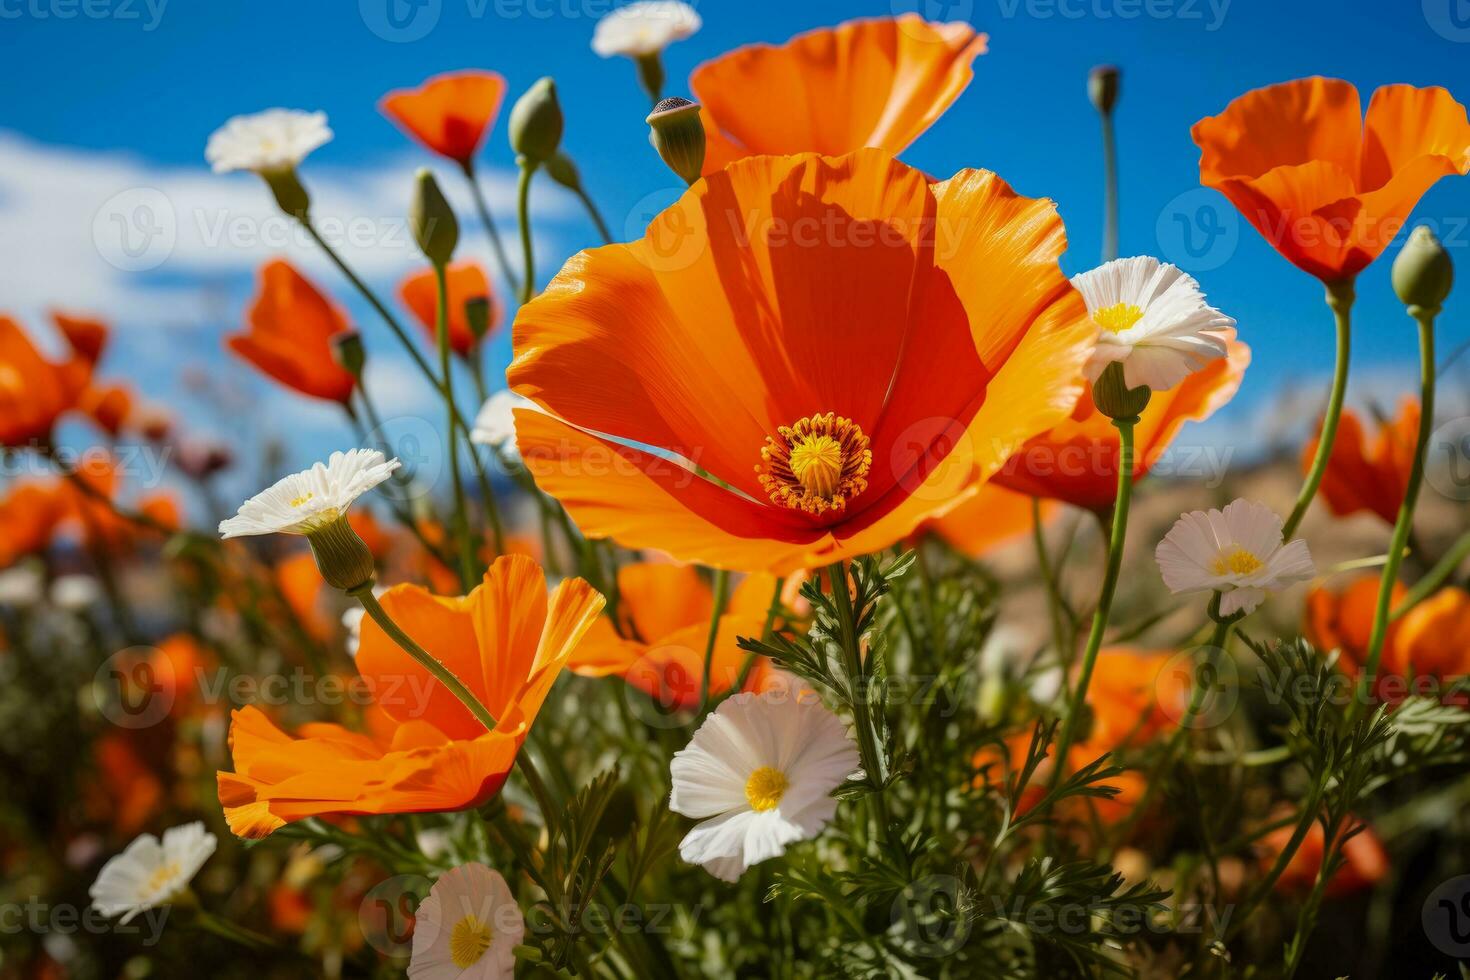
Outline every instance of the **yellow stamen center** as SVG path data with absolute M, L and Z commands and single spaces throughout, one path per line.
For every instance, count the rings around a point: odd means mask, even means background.
M 1113 333 L 1120 333 L 1132 327 L 1143 316 L 1143 311 L 1136 305 L 1121 302 L 1097 311 L 1093 315 L 1094 322 L 1103 331 Z
M 479 961 L 493 941 L 493 929 L 472 914 L 464 917 L 455 924 L 451 932 L 449 944 L 451 959 L 455 966 L 461 969 L 466 969 Z
M 145 891 L 150 894 L 158 892 L 171 883 L 179 874 L 179 865 L 175 862 L 170 862 L 155 868 L 145 885 Z
M 299 508 L 303 506 L 314 498 L 314 492 L 307 492 L 306 494 L 297 497 L 290 502 L 291 508 Z
M 779 427 L 775 436 L 769 436 L 761 452 L 762 463 L 755 467 L 760 484 L 776 504 L 816 515 L 844 509 L 848 501 L 865 490 L 873 458 L 868 439 L 856 423 L 830 412 L 803 418 L 792 425 Z
M 775 808 L 789 787 L 789 781 L 785 774 L 779 770 L 768 766 L 763 766 L 756 769 L 748 779 L 745 789 L 746 797 L 752 809 L 758 812 L 768 811 Z
M 1263 564 L 1255 555 L 1242 548 L 1237 547 L 1228 553 L 1223 553 L 1216 558 L 1212 566 L 1212 570 L 1215 575 L 1248 575 L 1260 569 Z

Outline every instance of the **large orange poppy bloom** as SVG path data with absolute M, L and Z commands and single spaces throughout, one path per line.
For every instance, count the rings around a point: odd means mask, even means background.
M 995 483 L 1029 495 L 1057 499 L 1094 511 L 1112 508 L 1115 497 L 1121 444 L 1118 429 L 1094 405 L 1089 391 L 1085 391 L 1068 419 L 1031 441 L 1010 458 L 995 478 Z M 1134 480 L 1140 479 L 1152 470 L 1186 421 L 1203 421 L 1234 397 L 1251 357 L 1249 346 L 1232 338 L 1225 358 L 1216 359 L 1169 390 L 1154 392 L 1135 429 Z
M 809 151 L 835 156 L 865 147 L 880 147 L 896 155 L 908 147 L 958 98 L 973 77 L 972 61 L 986 50 L 987 37 L 965 23 L 931 23 L 910 12 L 899 17 L 857 20 L 803 34 L 780 46 L 758 44 L 739 48 L 696 68 L 689 81 L 695 99 L 701 103 L 706 135 L 705 175 L 716 172 L 735 159 L 754 154 L 786 154 Z
M 458 356 L 468 357 L 479 342 L 469 326 L 466 304 L 472 299 L 485 299 L 490 301 L 488 336 L 498 323 L 499 311 L 488 279 L 481 265 L 472 259 L 450 263 L 446 268 L 447 322 L 450 347 Z M 432 342 L 437 343 L 437 285 L 435 270 L 431 267 L 405 277 L 399 285 L 400 298 L 427 333 Z
M 0 315 L 0 447 L 23 447 L 32 443 L 48 443 L 58 418 L 75 408 L 90 379 L 91 364 L 77 357 L 61 363 L 52 363 L 40 354 L 19 324 L 8 317 Z
M 548 597 L 543 570 L 528 557 L 497 558 L 480 585 L 463 598 L 437 597 L 418 586 L 402 585 L 389 590 L 380 601 L 396 622 L 459 677 L 498 721 L 494 730 L 486 731 L 462 703 L 368 619 L 363 624 L 356 666 L 374 700 L 366 734 L 334 724 L 308 724 L 294 737 L 281 731 L 253 706 L 234 712 L 230 736 L 235 772 L 218 774 L 219 795 L 230 830 L 245 838 L 261 838 L 289 822 L 321 814 L 379 814 L 461 810 L 477 806 L 499 791 L 549 690 L 602 607 L 604 598 L 581 579 L 564 580 Z
M 247 331 L 227 337 L 227 347 L 276 381 L 301 393 L 320 399 L 347 403 L 355 386 L 353 376 L 336 361 L 330 340 L 351 328 L 345 313 L 288 263 L 278 259 L 267 262 L 259 272 L 259 290 L 247 312 Z
M 1064 418 L 1080 392 L 1081 369 L 1096 335 L 1081 298 L 1056 266 L 1066 237 L 1051 202 L 1020 197 L 991 172 L 967 170 L 938 185 L 878 149 L 830 159 L 813 154 L 747 158 L 696 184 L 653 222 L 642 240 L 579 253 L 516 319 L 510 384 L 547 411 L 517 411 L 518 447 L 541 488 L 562 501 L 584 532 L 720 568 L 781 574 L 884 548 L 910 534 L 921 521 L 958 503 L 1020 443 Z
M 1342 412 L 1337 434 L 1319 492 L 1335 516 L 1347 516 L 1363 510 L 1373 513 L 1393 524 L 1405 495 L 1416 448 L 1420 418 L 1419 401 L 1411 396 L 1401 400 L 1398 416 L 1380 425 L 1370 442 L 1360 419 L 1348 408 Z M 1310 466 L 1319 441 L 1314 437 L 1304 447 L 1301 465 L 1305 473 Z
M 486 131 L 493 122 L 505 93 L 506 83 L 503 77 L 491 71 L 467 70 L 433 76 L 416 89 L 395 90 L 380 100 L 379 109 L 408 134 L 432 151 L 467 167 L 477 151 Z
M 1445 89 L 1392 85 L 1375 90 L 1364 120 L 1357 88 L 1344 80 L 1313 77 L 1256 89 L 1234 100 L 1220 115 L 1203 119 L 1192 128 L 1193 139 L 1202 148 L 1201 182 L 1224 193 L 1252 225 L 1288 260 L 1327 283 L 1351 278 L 1377 257 L 1400 232 L 1417 201 L 1441 176 L 1470 173 L 1470 128 L 1465 109 Z

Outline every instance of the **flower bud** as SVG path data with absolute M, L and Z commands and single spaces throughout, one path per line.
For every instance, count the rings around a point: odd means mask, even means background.
M 555 182 L 568 189 L 577 192 L 581 190 L 581 184 L 580 175 L 572 160 L 565 153 L 558 151 L 545 162 L 545 169 L 547 173 Z
M 1099 376 L 1092 389 L 1093 401 L 1098 410 L 1111 419 L 1136 421 L 1150 400 L 1151 392 L 1147 386 L 1127 388 L 1122 361 L 1113 361 L 1106 366 Z
M 294 168 L 260 170 L 261 177 L 266 181 L 283 213 L 305 221 L 310 205 L 309 195 L 300 181 Z
M 489 298 L 485 296 L 476 296 L 467 300 L 464 305 L 465 313 L 468 327 L 477 342 L 489 332 L 491 307 Z
M 344 516 L 306 534 L 319 570 L 324 580 L 333 587 L 348 593 L 370 588 L 376 577 L 376 566 L 370 550 Z
M 1090 70 L 1088 81 L 1088 91 L 1089 97 L 1098 112 L 1104 115 L 1110 115 L 1119 97 L 1121 71 L 1114 65 L 1099 65 Z
M 535 83 L 521 96 L 512 109 L 509 118 L 510 143 L 513 151 L 533 165 L 540 165 L 551 158 L 559 146 L 564 124 L 553 79 L 545 76 Z
M 456 217 L 430 171 L 421 168 L 417 173 L 414 197 L 410 205 L 409 220 L 416 241 L 425 255 L 434 265 L 443 268 L 451 259 L 459 237 Z
M 646 119 L 650 127 L 650 141 L 666 164 L 688 184 L 693 184 L 702 174 L 706 150 L 706 139 L 698 104 L 682 98 L 673 97 L 660 101 Z
M 1408 306 L 1421 308 L 1428 311 L 1437 311 L 1450 293 L 1453 282 L 1453 263 L 1448 253 L 1428 227 L 1422 225 L 1415 228 L 1393 262 L 1391 273 L 1392 284 L 1400 300 Z
M 365 349 L 358 331 L 345 331 L 334 336 L 331 340 L 334 358 L 340 366 L 355 378 L 360 380 L 365 362 Z

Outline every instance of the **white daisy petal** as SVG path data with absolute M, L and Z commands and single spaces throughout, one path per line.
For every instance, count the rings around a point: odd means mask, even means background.
M 472 442 L 493 447 L 508 458 L 519 459 L 519 453 L 516 437 L 514 411 L 520 409 L 540 411 L 539 407 L 530 399 L 509 390 L 501 390 L 490 395 L 481 408 L 472 427 L 470 438 Z
M 676 0 L 641 0 L 613 10 L 596 24 L 592 45 L 594 52 L 603 57 L 621 55 L 637 59 L 657 54 L 671 43 L 687 38 L 699 30 L 702 25 L 701 19 L 692 7 Z
M 205 157 L 216 173 L 244 170 L 263 173 L 292 170 L 311 152 L 333 138 L 325 113 L 275 108 L 258 113 L 233 117 L 211 135 L 206 146 Z
M 217 839 L 206 831 L 202 822 L 195 822 L 166 830 L 161 841 L 150 834 L 142 835 L 104 865 L 89 892 L 94 907 L 105 916 L 121 915 L 123 924 L 147 909 L 170 903 L 184 891 L 217 846 Z
M 1268 594 L 1312 577 L 1316 570 L 1306 543 L 1297 539 L 1283 544 L 1283 521 L 1272 509 L 1252 501 L 1237 498 L 1222 510 L 1198 511 L 1183 514 L 1156 548 L 1155 557 L 1166 585 L 1175 595 L 1217 590 L 1222 593 L 1220 611 L 1222 615 L 1253 611 Z
M 344 453 L 335 451 L 326 464 L 317 463 L 309 470 L 287 476 L 242 504 L 236 517 L 220 522 L 219 532 L 223 538 L 278 533 L 307 534 L 343 517 L 356 499 L 388 479 L 400 465 L 398 459 L 388 460 L 378 450 L 354 449 Z

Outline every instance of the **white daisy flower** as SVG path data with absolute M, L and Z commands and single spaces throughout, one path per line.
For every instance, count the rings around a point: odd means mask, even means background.
M 266 173 L 292 170 L 312 151 L 328 142 L 333 137 L 325 113 L 275 108 L 252 114 L 233 117 L 211 135 L 206 146 L 205 154 L 215 173 L 243 170 Z
M 636 59 L 658 54 L 671 43 L 688 38 L 701 28 L 702 20 L 690 5 L 676 0 L 641 0 L 616 9 L 602 18 L 596 26 L 592 43 L 593 51 L 603 57 L 621 55 Z
M 317 463 L 309 470 L 287 476 L 242 504 L 236 516 L 220 523 L 219 532 L 223 538 L 277 533 L 310 534 L 342 518 L 357 498 L 387 480 L 400 464 L 397 459 L 389 460 L 378 450 L 354 449 L 347 452 L 334 452 L 326 464 Z
M 142 835 L 104 865 L 89 891 L 94 907 L 105 916 L 122 915 L 121 923 L 126 923 L 145 910 L 172 902 L 186 890 L 195 875 L 216 849 L 217 839 L 205 830 L 203 822 L 196 822 L 165 830 L 162 841 L 150 834 Z
M 524 396 L 507 389 L 496 392 L 489 396 L 480 410 L 473 425 L 470 438 L 472 442 L 490 446 L 508 458 L 514 459 L 519 458 L 513 412 L 516 408 L 540 411 L 539 406 Z
M 524 918 L 502 876 L 481 863 L 468 863 L 442 874 L 417 909 L 408 976 L 414 980 L 492 980 L 514 976 L 514 947 L 521 943 L 524 933 Z
M 1176 594 L 1221 591 L 1220 614 L 1228 616 L 1240 611 L 1251 612 L 1272 592 L 1315 575 L 1315 567 L 1306 542 L 1299 539 L 1283 544 L 1283 521 L 1273 510 L 1257 502 L 1238 498 L 1221 510 L 1195 511 L 1182 515 L 1156 548 L 1156 558 L 1167 586 Z
M 18 609 L 32 607 L 39 603 L 44 593 L 45 584 L 39 570 L 32 564 L 22 564 L 0 572 L 0 606 L 6 606 Z
M 102 599 L 102 592 L 99 582 L 92 576 L 81 572 L 59 576 L 50 585 L 50 601 L 56 608 L 73 613 L 82 613 L 96 605 Z
M 1144 256 L 1115 260 L 1072 278 L 1071 283 L 1079 290 L 1100 333 L 1097 347 L 1084 372 L 1094 382 L 1110 362 L 1122 362 L 1125 382 L 1130 389 L 1145 386 L 1154 391 L 1168 390 L 1210 361 L 1227 355 L 1227 342 L 1234 337 L 1235 320 L 1208 305 L 1196 280 L 1175 266 Z
M 816 836 L 835 813 L 837 802 L 829 794 L 859 767 L 859 754 L 843 722 L 816 699 L 793 699 L 775 691 L 767 694 L 740 693 L 725 700 L 695 733 L 689 745 L 675 755 L 671 763 L 672 790 L 669 809 L 686 816 L 703 819 L 681 842 L 680 855 L 687 862 L 700 864 L 719 879 L 733 882 L 751 865 L 783 854 L 789 844 Z

